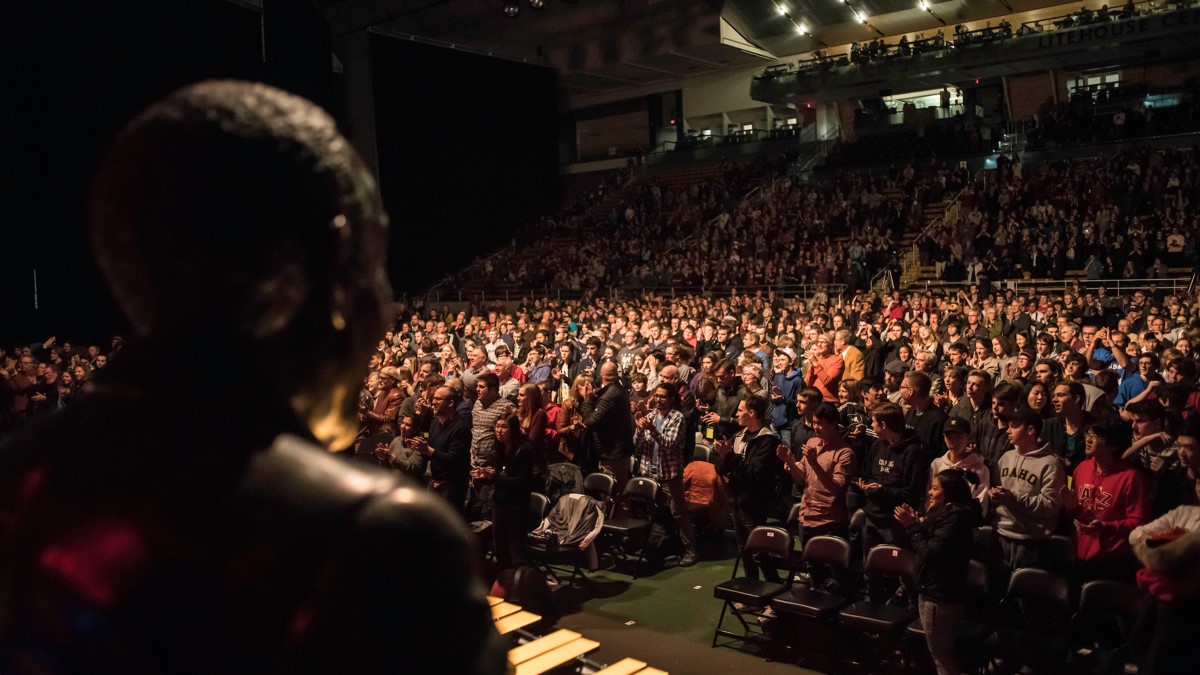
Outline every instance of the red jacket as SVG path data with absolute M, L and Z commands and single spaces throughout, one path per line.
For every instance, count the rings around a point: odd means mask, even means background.
M 1073 476 L 1074 491 L 1079 503 L 1076 520 L 1087 523 L 1097 519 L 1101 526 L 1092 530 L 1076 529 L 1076 557 L 1081 561 L 1105 557 L 1129 548 L 1129 536 L 1132 530 L 1151 518 L 1150 491 L 1143 476 L 1130 464 L 1122 461 L 1114 471 L 1100 474 L 1094 458 L 1087 458 L 1075 470 Z

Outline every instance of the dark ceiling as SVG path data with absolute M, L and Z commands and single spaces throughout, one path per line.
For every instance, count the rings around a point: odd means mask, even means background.
M 507 56 L 547 62 L 562 73 L 562 86 L 568 96 L 609 92 L 699 75 L 763 66 L 819 48 L 819 40 L 832 47 L 879 36 L 873 28 L 889 36 L 941 28 L 938 19 L 918 7 L 918 0 L 849 0 L 730 0 L 546 0 L 543 10 L 533 10 L 526 0 L 519 0 L 521 11 L 516 19 L 505 18 L 501 10 L 503 0 L 313 0 L 329 21 L 335 38 L 369 28 L 424 37 Z M 1010 13 L 1005 4 L 1020 12 L 1060 5 L 1064 12 L 1080 4 L 1062 5 L 1052 0 L 952 0 L 929 3 L 933 13 L 948 23 L 947 34 L 957 22 L 989 20 Z M 813 37 L 796 34 L 796 22 L 804 25 Z M 869 26 L 856 21 L 856 10 L 867 16 Z M 788 15 L 779 14 L 780 4 Z

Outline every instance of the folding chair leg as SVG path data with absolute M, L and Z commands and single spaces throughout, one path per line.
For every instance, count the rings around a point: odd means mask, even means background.
M 718 619 L 718 622 L 714 631 L 711 646 L 715 648 L 717 645 L 717 640 L 721 633 L 721 628 L 725 614 L 729 607 L 729 601 L 724 601 L 721 612 Z

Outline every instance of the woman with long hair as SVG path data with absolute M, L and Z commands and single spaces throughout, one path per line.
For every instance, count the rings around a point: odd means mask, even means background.
M 913 549 L 923 558 L 919 586 L 918 608 L 928 647 L 938 675 L 955 675 L 959 672 L 956 655 L 957 627 L 963 617 L 966 606 L 963 600 L 969 593 L 967 578 L 975 528 L 980 520 L 980 505 L 973 497 L 971 485 L 979 480 L 975 474 L 957 469 L 947 469 L 936 474 L 930 482 L 928 509 L 922 519 L 908 503 L 895 508 L 895 519 L 907 530 Z
M 585 374 L 580 374 L 574 380 L 568 394 L 559 411 L 557 423 L 557 429 L 559 441 L 559 453 L 582 468 L 589 462 L 586 441 L 586 432 L 583 425 L 583 420 L 589 409 L 593 388 L 591 377 Z
M 545 476 L 547 459 L 549 453 L 547 448 L 549 427 L 547 411 L 543 402 L 542 391 L 538 384 L 526 382 L 517 391 L 517 414 L 522 432 L 529 442 L 533 452 L 533 468 L 535 477 Z
M 492 515 L 495 553 L 499 569 L 508 569 L 523 564 L 526 560 L 526 537 L 531 528 L 529 521 L 529 506 L 534 483 L 532 448 L 521 430 L 520 421 L 516 415 L 508 415 L 496 421 L 494 429 L 496 439 L 495 450 L 489 464 L 473 470 L 472 477 L 477 481 L 494 485 L 494 505 Z

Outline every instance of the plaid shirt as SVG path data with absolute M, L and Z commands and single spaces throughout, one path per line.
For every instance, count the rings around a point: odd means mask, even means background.
M 634 438 L 639 475 L 665 480 L 673 479 L 681 473 L 683 464 L 682 452 L 685 428 L 685 418 L 679 410 L 671 410 L 664 418 L 658 410 L 648 414 L 646 419 L 651 420 L 652 426 L 648 429 L 637 429 Z M 653 475 L 652 470 L 656 443 L 658 448 L 657 475 Z M 656 425 L 662 430 L 656 431 Z

